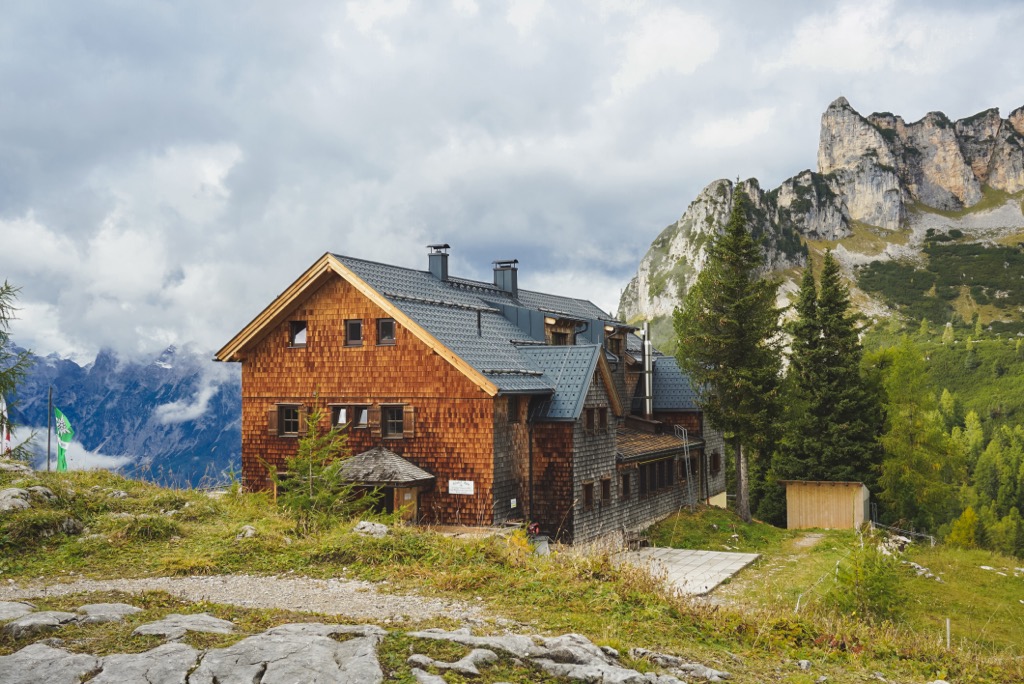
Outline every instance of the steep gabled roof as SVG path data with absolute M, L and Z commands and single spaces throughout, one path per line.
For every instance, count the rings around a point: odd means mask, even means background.
M 661 356 L 653 359 L 653 373 L 654 395 L 653 407 L 655 411 L 667 411 L 690 410 L 698 408 L 697 401 L 697 393 L 692 387 L 688 376 L 681 371 L 675 358 L 668 356 Z
M 543 362 L 568 352 L 554 352 L 553 356 L 532 353 L 538 340 L 505 316 L 503 310 L 515 308 L 537 311 L 542 314 L 594 323 L 617 322 L 606 313 L 589 301 L 519 289 L 516 297 L 489 283 L 456 278 L 441 280 L 428 272 L 328 253 L 324 255 L 215 355 L 219 361 L 238 361 L 245 350 L 286 319 L 298 300 L 334 276 L 343 278 L 488 393 L 559 394 L 564 398 L 576 391 L 565 387 L 563 377 L 549 374 Z M 569 357 L 586 357 L 591 365 L 587 388 L 600 355 L 598 346 L 586 346 L 587 351 L 570 352 Z M 622 413 L 615 395 L 616 413 Z M 558 349 L 585 349 L 581 346 Z
M 541 346 L 525 348 L 520 351 L 537 368 L 544 372 L 544 378 L 553 384 L 554 390 L 543 418 L 549 420 L 563 420 L 574 421 L 578 419 L 583 408 L 587 392 L 593 379 L 601 354 L 601 348 L 595 345 L 583 346 Z

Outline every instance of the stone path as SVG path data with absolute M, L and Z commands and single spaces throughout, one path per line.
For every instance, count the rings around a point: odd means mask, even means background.
M 623 561 L 649 569 L 655 577 L 664 577 L 668 585 L 678 594 L 695 596 L 709 593 L 719 585 L 759 558 L 760 554 L 693 550 L 653 547 L 649 547 L 634 551 L 622 553 Z
M 236 632 L 235 624 L 204 613 L 187 615 L 171 614 L 162 619 L 137 626 L 132 634 L 162 636 L 165 642 L 147 651 L 99 656 L 65 650 L 59 636 L 32 643 L 7 656 L 0 656 L 0 684 L 78 684 L 84 679 L 99 684 L 142 682 L 149 684 L 270 684 L 330 682 L 345 684 L 380 684 L 386 677 L 377 652 L 389 633 L 379 626 L 308 623 L 284 624 L 242 639 L 226 647 L 201 650 L 179 640 L 189 632 L 228 634 Z M 729 673 L 669 655 L 634 648 L 629 655 L 659 668 L 663 671 L 642 673 L 623 665 L 617 650 L 597 646 L 581 635 L 571 634 L 551 638 L 519 635 L 477 636 L 468 629 L 449 631 L 430 629 L 407 635 L 425 641 L 437 640 L 458 643 L 472 650 L 454 663 L 435 659 L 410 649 L 406 662 L 416 680 L 422 684 L 444 684 L 443 672 L 451 671 L 467 677 L 479 677 L 504 657 L 517 668 L 542 670 L 547 674 L 579 681 L 612 684 L 686 684 L 678 676 L 717 682 L 729 678 Z M 50 623 L 44 630 L 59 634 L 59 628 L 68 623 L 96 624 L 87 618 L 102 615 L 112 621 L 123 620 L 139 610 L 126 604 L 93 604 L 81 607 L 74 613 L 61 613 L 67 620 Z M 49 611 L 33 611 L 7 622 L 2 631 L 18 639 L 31 633 L 16 628 Z M 0 604 L 8 616 L 18 613 L 28 604 Z

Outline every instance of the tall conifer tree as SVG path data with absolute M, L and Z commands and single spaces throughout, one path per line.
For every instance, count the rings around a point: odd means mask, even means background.
M 813 275 L 806 269 L 797 305 L 797 317 L 790 329 L 793 336 L 789 377 L 790 411 L 778 466 L 780 479 L 795 478 L 813 480 L 861 481 L 872 485 L 877 476 L 880 451 L 877 441 L 882 425 L 882 414 L 879 396 L 861 375 L 862 348 L 860 344 L 856 317 L 851 313 L 848 291 L 841 279 L 839 267 L 831 252 L 826 252 L 819 290 L 815 296 Z
M 785 427 L 780 446 L 773 458 L 769 480 L 862 481 L 873 487 L 881 452 L 877 440 L 882 428 L 882 413 L 879 395 L 861 374 L 862 349 L 859 340 L 856 318 L 851 312 L 848 292 L 840 277 L 839 265 L 830 252 L 826 252 L 819 289 L 809 266 L 805 270 L 795 307 L 797 317 L 788 327 L 791 337 L 790 362 L 785 384 L 786 404 Z M 776 524 L 784 523 L 784 493 L 780 485 L 767 490 L 758 510 L 759 516 Z
M 778 282 L 764 278 L 759 272 L 763 264 L 762 256 L 747 227 L 752 209 L 750 199 L 742 189 L 736 189 L 731 214 L 725 230 L 710 244 L 707 262 L 689 292 L 682 308 L 676 310 L 674 320 L 679 343 L 677 354 L 681 367 L 688 372 L 696 385 L 702 388 L 699 403 L 713 425 L 724 432 L 731 441 L 736 456 L 737 488 L 737 512 L 743 520 L 750 520 L 747 449 L 763 449 L 776 424 L 781 358 L 779 311 L 775 305 Z

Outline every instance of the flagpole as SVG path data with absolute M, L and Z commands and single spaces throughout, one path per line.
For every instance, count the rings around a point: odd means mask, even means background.
M 47 472 L 51 472 L 51 440 L 53 411 L 52 402 L 52 384 L 48 390 L 48 410 L 47 414 L 48 418 L 47 449 Z

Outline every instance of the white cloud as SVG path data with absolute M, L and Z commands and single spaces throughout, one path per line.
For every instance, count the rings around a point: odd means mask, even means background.
M 527 34 L 531 32 L 545 8 L 545 0 L 511 0 L 506 11 L 506 20 L 521 34 Z
M 143 222 L 166 221 L 168 211 L 188 222 L 202 224 L 214 221 L 220 217 L 230 198 L 230 192 L 225 183 L 228 175 L 244 158 L 241 148 L 235 143 L 217 143 L 170 146 L 158 153 L 141 157 L 132 164 L 114 167 L 99 167 L 91 176 L 90 182 L 93 187 L 115 198 L 120 215 Z
M 75 440 L 68 446 L 67 459 L 68 471 L 93 470 L 103 469 L 115 470 L 132 462 L 132 456 L 112 456 L 103 454 L 98 451 L 92 451 L 85 449 L 79 441 Z M 47 465 L 45 452 L 41 457 L 37 456 L 35 468 L 39 470 L 45 470 Z M 51 469 L 56 469 L 57 459 L 56 446 L 51 454 Z
M 624 58 L 619 69 L 612 77 L 612 88 L 618 95 L 630 91 L 665 73 L 692 74 L 696 69 L 710 60 L 718 51 L 720 39 L 718 30 L 707 17 L 670 8 L 646 14 L 639 18 L 631 31 L 624 37 L 623 44 Z
M 78 259 L 77 248 L 69 237 L 55 232 L 36 220 L 34 213 L 30 211 L 24 217 L 7 220 L 0 220 L 0 233 L 3 237 L 0 255 L 3 259 L 5 274 L 16 282 L 23 276 L 27 277 L 76 267 Z
M 457 13 L 466 16 L 476 16 L 479 12 L 479 6 L 475 0 L 452 0 L 452 7 Z
M 775 107 L 764 107 L 735 116 L 717 116 L 706 123 L 693 133 L 691 140 L 694 145 L 705 148 L 717 149 L 742 146 L 756 140 L 770 130 L 775 111 Z
M 999 14 L 979 13 L 972 8 L 966 11 L 945 11 L 930 7 L 908 9 L 893 0 L 847 0 L 830 12 L 808 16 L 799 23 L 790 42 L 778 56 L 765 62 L 762 71 L 774 72 L 793 67 L 803 69 L 836 73 L 869 73 L 887 70 L 922 75 L 941 74 L 953 66 L 986 52 L 1000 26 Z

